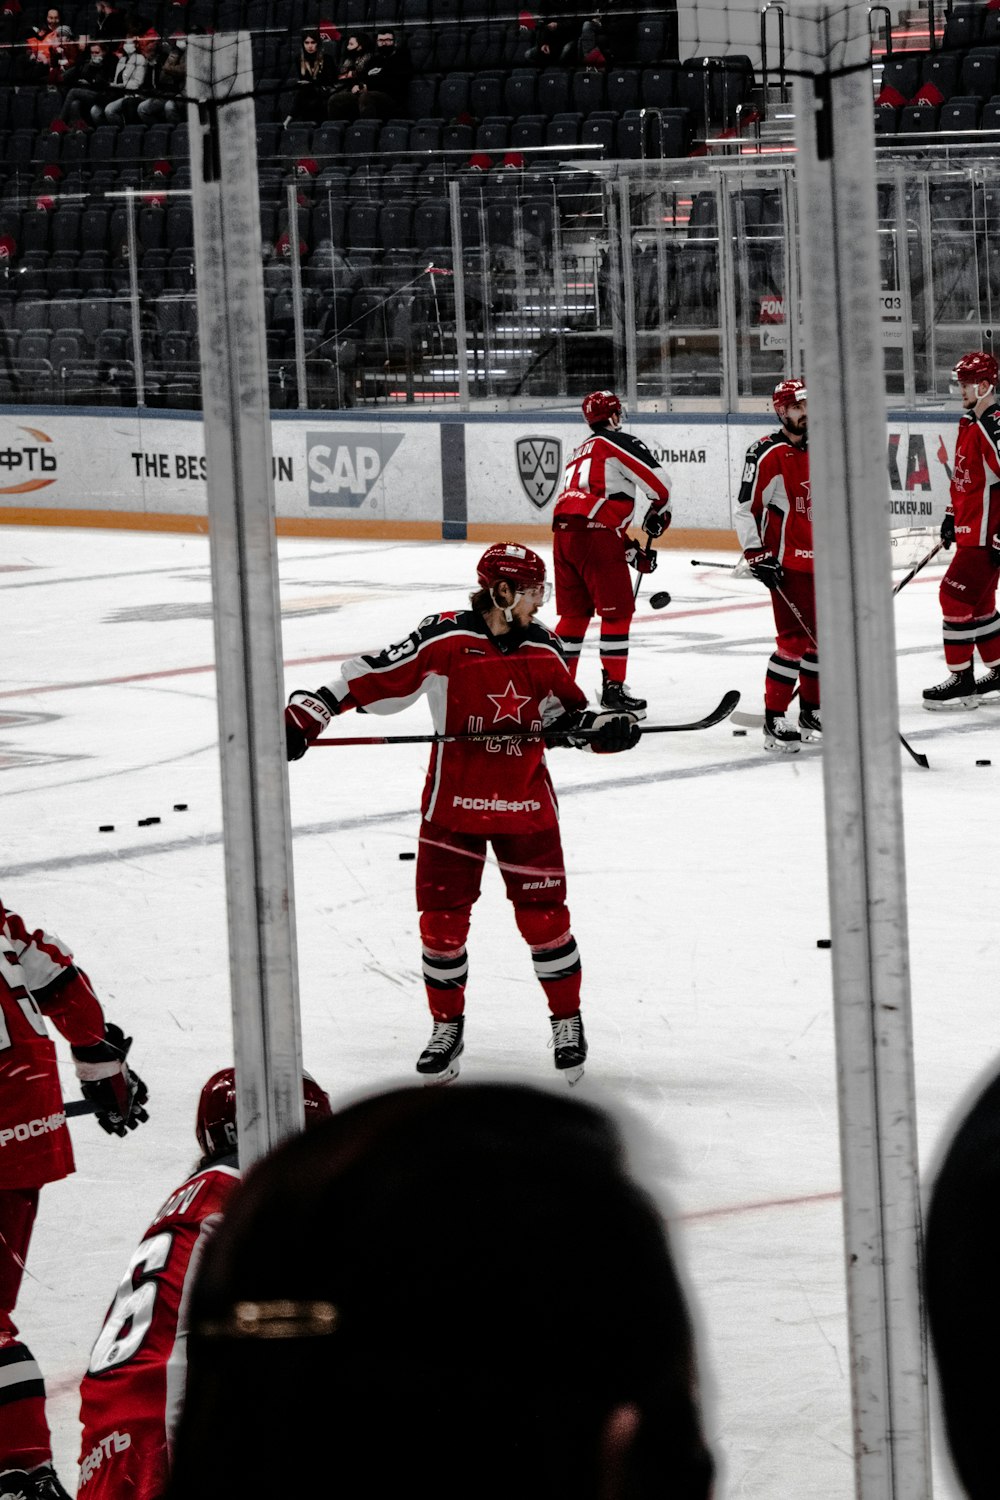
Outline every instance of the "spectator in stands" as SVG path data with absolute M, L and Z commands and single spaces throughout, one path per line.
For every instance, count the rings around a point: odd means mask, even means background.
M 126 35 L 134 38 L 141 53 L 151 63 L 156 54 L 157 47 L 161 39 L 158 30 L 147 17 L 134 10 L 129 10 L 126 14 Z
M 295 90 L 290 111 L 285 121 L 286 125 L 295 120 L 307 121 L 317 124 L 326 119 L 327 105 L 336 70 L 323 48 L 319 30 L 311 29 L 303 32 L 299 56 L 291 82 Z
M 581 27 L 578 44 L 578 57 L 586 66 L 599 68 L 619 62 L 633 55 L 636 42 L 636 21 L 634 12 L 622 13 L 625 9 L 618 0 L 608 0 L 605 4 L 584 21 Z
M 564 15 L 552 17 L 538 17 L 531 33 L 532 41 L 525 53 L 527 63 L 541 68 L 554 66 L 571 61 L 575 56 L 575 45 L 578 34 L 578 24 Z
M 394 30 L 384 29 L 377 33 L 375 50 L 365 70 L 359 101 L 359 113 L 362 118 L 388 119 L 406 114 L 407 92 L 412 70 L 405 49 L 399 46 Z
M 247 1440 L 247 1432 L 294 1433 L 328 1494 L 402 1497 L 412 1491 L 414 1466 L 436 1438 L 448 1451 L 432 1476 L 436 1500 L 574 1500 L 600 1496 L 604 1500 L 708 1500 L 714 1468 L 702 1434 L 692 1326 L 659 1211 L 635 1182 L 615 1123 L 601 1110 L 566 1096 L 510 1084 L 479 1084 L 456 1089 L 401 1088 L 355 1103 L 275 1150 L 230 1194 L 222 1222 L 205 1255 L 191 1301 L 186 1398 L 174 1448 L 171 1500 L 217 1500 L 220 1495 L 286 1495 L 290 1487 L 287 1443 Z M 447 1306 L 435 1313 L 435 1289 Z
M 127 28 L 125 14 L 109 0 L 95 0 L 96 20 L 88 32 L 81 35 L 79 39 L 80 45 L 84 47 L 96 40 L 109 45 L 116 52 L 124 40 Z
M 371 39 L 365 32 L 353 31 L 346 35 L 343 56 L 331 92 L 327 108 L 328 117 L 338 119 L 356 119 L 359 114 L 360 95 L 363 85 L 363 81 L 373 50 Z
M 43 20 L 30 27 L 25 43 L 22 61 L 22 80 L 25 84 L 48 85 L 51 63 L 51 49 L 60 42 L 61 14 L 57 7 L 49 6 Z
M 100 111 L 111 98 L 111 87 L 116 68 L 115 58 L 108 46 L 101 42 L 92 40 L 73 73 L 59 114 L 53 122 L 53 129 L 58 130 L 63 126 L 76 125 L 81 126 L 90 121 L 92 111 L 96 108 Z
M 171 40 L 162 56 L 154 65 L 152 76 L 152 93 L 138 103 L 138 119 L 146 124 L 162 119 L 172 123 L 183 118 L 185 107 L 183 100 L 186 82 L 186 38 L 178 37 Z
M 1000 1299 L 995 1271 L 1000 1244 L 1000 1077 L 994 1060 L 990 1081 L 976 1085 L 978 1096 L 970 1108 L 966 1100 L 931 1188 L 927 1219 L 924 1264 L 925 1299 L 950 1452 L 965 1494 L 972 1500 L 993 1500 L 1000 1490 L 1000 1453 L 997 1448 L 995 1415 L 1000 1394 L 1000 1368 L 995 1357 L 1000 1332 Z
M 56 29 L 55 37 L 49 49 L 50 58 L 47 81 L 50 87 L 64 86 L 81 56 L 80 49 L 69 26 L 61 25 Z
M 112 83 L 112 96 L 103 108 L 97 107 L 91 110 L 91 117 L 96 125 L 103 119 L 106 123 L 122 123 L 137 116 L 138 106 L 146 84 L 149 70 L 148 60 L 135 37 L 129 34 L 125 39 Z

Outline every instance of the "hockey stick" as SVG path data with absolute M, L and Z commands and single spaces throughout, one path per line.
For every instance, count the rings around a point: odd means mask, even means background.
M 655 609 L 663 608 L 671 603 L 671 595 L 666 591 L 660 591 L 650 596 L 649 601 L 650 606 Z M 637 576 L 633 596 L 634 601 L 637 600 L 639 590 L 643 576 L 647 576 L 637 570 Z M 652 539 L 648 537 L 642 551 L 648 556 L 653 553 Z
M 939 541 L 926 555 L 899 583 L 895 585 L 892 592 L 894 596 L 904 588 L 936 555 L 944 546 L 943 542 Z
M 725 570 L 735 570 L 740 564 L 729 564 L 703 561 L 696 559 L 691 559 L 691 565 L 700 567 L 715 568 Z
M 320 738 L 312 742 L 312 747 L 341 747 L 398 744 L 434 744 L 481 741 L 490 739 L 511 740 L 544 738 L 544 731 L 536 732 L 525 731 L 495 734 L 477 733 L 376 736 L 330 739 Z M 712 727 L 730 716 L 741 699 L 738 690 L 729 690 L 711 712 L 698 720 L 668 725 L 642 725 L 642 735 L 696 731 Z M 599 730 L 574 731 L 582 737 L 593 737 Z
M 64 1102 L 64 1114 L 69 1118 L 96 1113 L 96 1106 L 89 1100 L 83 1098 Z
M 801 628 L 818 652 L 818 644 L 816 638 L 805 622 L 799 610 L 778 585 L 775 590 L 795 617 Z M 929 769 L 929 762 L 926 756 L 914 750 L 901 732 L 897 731 L 897 736 L 901 745 L 918 765 L 925 769 Z M 759 724 L 763 724 L 763 719 L 758 716 L 740 715 L 740 721 L 747 723 L 747 727 L 753 727 L 748 722 L 752 716 L 757 719 Z

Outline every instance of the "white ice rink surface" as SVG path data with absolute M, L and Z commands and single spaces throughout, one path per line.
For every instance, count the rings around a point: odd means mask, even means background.
M 711 1439 L 720 1464 L 719 1500 L 846 1500 L 853 1495 L 829 952 L 815 946 L 828 932 L 820 752 L 767 756 L 755 729 L 738 739 L 727 723 L 704 733 L 646 738 L 630 756 L 606 759 L 563 750 L 549 756 L 560 800 L 574 930 L 583 953 L 585 1014 L 591 1050 L 582 1096 L 627 1104 L 656 1135 L 653 1166 L 698 1310 Z M 135 1036 L 133 1059 L 151 1089 L 151 1122 L 125 1141 L 104 1136 L 90 1119 L 72 1123 L 78 1174 L 45 1190 L 17 1320 L 47 1374 L 57 1465 L 72 1490 L 78 1442 L 76 1387 L 115 1284 L 150 1217 L 196 1156 L 192 1117 L 202 1081 L 231 1055 L 208 543 L 204 538 L 3 527 L 0 564 L 5 646 L 0 698 L 1 891 L 7 904 L 70 942 L 113 1018 Z M 415 843 L 426 746 L 312 752 L 290 768 L 305 1062 L 335 1100 L 405 1079 L 428 1034 L 412 888 Z M 1000 1048 L 997 975 L 999 711 L 932 716 L 919 707 L 920 689 L 944 677 L 934 565 L 896 599 L 902 731 L 931 758 L 930 772 L 903 758 L 921 1160 L 930 1162 L 956 1105 Z M 429 611 L 463 605 L 481 545 L 285 540 L 280 547 L 286 684 L 311 688 L 336 674 L 336 658 L 401 638 Z M 669 588 L 672 607 L 637 612 L 628 680 L 651 702 L 650 723 L 698 717 L 734 686 L 758 710 L 773 634 L 765 591 L 669 551 L 642 594 Z M 494 870 L 473 919 L 464 1078 L 553 1079 L 545 1005 Z M 422 702 L 379 729 L 426 731 L 430 720 Z M 588 638 L 580 680 L 592 692 L 600 678 L 595 641 Z M 938 1456 L 937 1496 L 958 1495 Z M 66 1046 L 60 1042 L 67 1097 L 76 1093 Z M 349 717 L 336 732 L 363 733 L 366 721 Z

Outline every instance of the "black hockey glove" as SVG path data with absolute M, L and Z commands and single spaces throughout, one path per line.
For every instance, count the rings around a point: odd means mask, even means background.
M 947 510 L 943 518 L 940 530 L 940 539 L 942 544 L 945 549 L 949 549 L 955 544 L 955 521 L 953 511 Z
M 590 710 L 581 710 L 576 713 L 568 714 L 545 729 L 543 737 L 548 747 L 567 746 L 586 750 L 601 754 L 616 753 L 634 748 L 642 734 L 639 724 L 633 714 Z
M 642 528 L 649 538 L 656 538 L 662 535 L 670 525 L 671 514 L 664 509 L 651 505 L 647 511 L 642 523 Z
M 144 1106 L 148 1099 L 148 1091 L 141 1078 L 128 1067 L 126 1058 L 133 1040 L 124 1036 L 120 1027 L 112 1023 L 106 1023 L 104 1041 L 90 1046 L 75 1046 L 71 1048 L 83 1096 L 93 1105 L 97 1121 L 104 1131 L 123 1137 L 149 1118 Z
M 758 552 L 753 552 L 745 554 L 747 564 L 753 577 L 762 583 L 771 591 L 779 587 L 783 579 L 783 570 L 781 565 L 775 557 L 762 550 Z
M 301 758 L 309 747 L 329 725 L 334 711 L 331 707 L 329 697 L 320 690 L 318 694 L 302 691 L 294 691 L 290 696 L 288 705 L 284 711 L 287 760 L 292 761 Z
M 644 548 L 633 542 L 628 542 L 625 549 L 626 562 L 641 575 L 653 574 L 657 566 L 658 560 L 656 552 L 651 548 Z
M 1000 530 L 991 537 L 989 544 L 990 555 L 994 566 L 1000 567 Z

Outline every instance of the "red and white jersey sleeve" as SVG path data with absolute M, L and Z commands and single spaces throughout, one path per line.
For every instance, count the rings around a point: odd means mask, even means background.
M 813 541 L 808 449 L 790 442 L 781 431 L 760 439 L 747 449 L 735 520 L 737 535 L 744 554 L 763 549 L 793 571 L 813 572 Z
M 186 1372 L 187 1308 L 200 1260 L 240 1175 L 235 1167 L 216 1164 L 199 1171 L 179 1187 L 161 1208 L 129 1262 L 95 1344 L 81 1386 L 81 1443 L 79 1496 L 87 1500 L 159 1500 L 167 1489 L 171 1442 L 181 1410 Z
M 346 707 L 361 705 L 368 713 L 392 713 L 412 704 L 423 694 L 428 700 L 436 733 L 477 736 L 481 739 L 433 744 L 422 803 L 423 816 L 451 829 L 484 833 L 525 832 L 551 825 L 556 819 L 556 800 L 545 762 L 542 730 L 565 710 L 584 709 L 588 699 L 569 674 L 558 637 L 537 622 L 518 635 L 493 637 L 479 613 L 468 610 L 429 616 L 405 639 L 377 653 L 365 654 L 345 662 L 340 677 L 326 687 Z M 518 730 L 526 734 L 523 739 L 500 738 Z
M 950 493 L 955 522 L 955 546 L 985 547 L 1000 527 L 1000 406 L 994 405 L 978 417 L 963 417 L 959 423 Z
M 68 1175 L 75 1168 L 65 1118 L 55 1049 L 45 1023 L 48 1016 L 73 1045 L 92 1045 L 104 1037 L 103 1011 L 85 975 L 74 965 L 72 953 L 59 939 L 39 929 L 31 931 L 19 915 L 0 906 L 0 1188 L 35 1188 Z
M 552 528 L 572 530 L 599 525 L 623 533 L 633 520 L 637 498 L 642 495 L 671 522 L 669 478 L 645 443 L 629 432 L 602 430 L 594 433 L 571 455 L 565 470 L 562 489 L 555 502 Z

